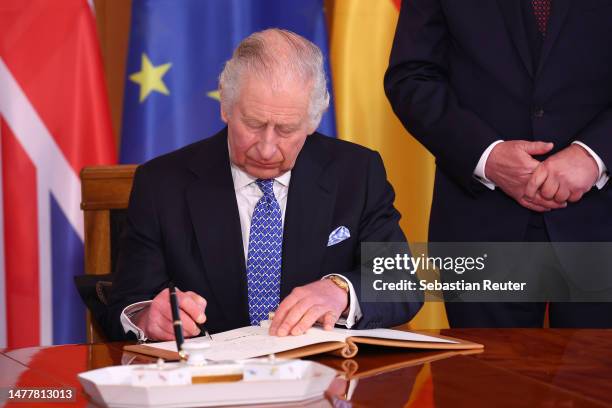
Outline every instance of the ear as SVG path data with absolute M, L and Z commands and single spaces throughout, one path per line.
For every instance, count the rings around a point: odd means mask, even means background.
M 310 118 L 308 119 L 307 126 L 307 133 L 308 135 L 312 134 L 316 131 L 320 124 L 323 113 L 319 116 L 319 117 L 314 120 Z
M 310 135 L 314 133 L 317 129 L 318 128 L 312 125 L 309 125 L 308 129 L 307 130 L 307 135 Z
M 228 114 L 225 110 L 226 108 L 222 102 L 223 100 L 223 88 L 220 83 L 219 86 L 220 102 L 219 100 L 221 118 L 223 122 L 227 124 L 228 122 L 229 115 Z

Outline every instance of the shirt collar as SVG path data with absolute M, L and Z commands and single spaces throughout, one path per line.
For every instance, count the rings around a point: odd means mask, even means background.
M 257 178 L 250 175 L 241 169 L 230 161 L 232 177 L 235 190 L 235 192 L 255 182 Z M 290 170 L 275 178 L 276 181 L 285 187 L 289 186 L 291 175 L 291 170 Z

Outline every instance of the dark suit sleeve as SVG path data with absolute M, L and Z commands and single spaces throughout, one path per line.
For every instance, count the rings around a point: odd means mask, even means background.
M 448 55 L 450 43 L 448 27 L 439 0 L 403 0 L 401 8 L 389 64 L 384 80 L 385 91 L 395 113 L 409 132 L 416 138 L 435 156 L 437 166 L 469 192 L 474 192 L 477 185 L 473 178 L 473 172 L 481 155 L 488 146 L 500 137 L 494 129 L 473 112 L 460 105 L 449 81 Z
M 382 159 L 378 153 L 372 152 L 369 159 L 366 184 L 367 188 L 365 203 L 360 222 L 358 241 L 362 243 L 367 242 L 406 242 L 406 238 L 399 225 L 401 215 L 393 205 L 395 197 L 394 191 L 387 179 Z M 396 326 L 408 322 L 418 311 L 422 305 L 421 301 L 409 302 L 365 302 L 359 301 L 363 316 L 354 328 L 361 329 Z M 344 274 L 352 283 L 359 299 L 361 291 L 361 273 L 359 268 L 353 271 Z M 358 249 L 355 258 L 355 265 L 361 265 L 361 253 Z
M 113 277 L 113 284 L 109 299 L 109 309 L 104 326 L 109 336 L 114 340 L 120 340 L 126 337 L 120 321 L 120 314 L 126 306 L 138 302 L 151 299 L 166 286 L 168 280 L 161 243 L 162 238 L 159 222 L 159 215 L 156 210 L 154 189 L 156 179 L 147 173 L 146 165 L 137 169 L 129 202 L 126 225 L 122 234 L 116 270 Z

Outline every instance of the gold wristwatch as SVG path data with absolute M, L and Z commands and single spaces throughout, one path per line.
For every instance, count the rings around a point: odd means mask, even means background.
M 348 293 L 349 291 L 349 286 L 345 279 L 335 275 L 332 275 L 325 278 L 331 280 L 334 284 Z

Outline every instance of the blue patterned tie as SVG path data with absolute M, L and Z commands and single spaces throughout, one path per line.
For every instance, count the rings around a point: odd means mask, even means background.
M 250 321 L 252 325 L 258 325 L 260 321 L 268 318 L 268 313 L 275 310 L 279 306 L 282 247 L 282 221 L 280 207 L 274 195 L 273 188 L 274 179 L 258 179 L 256 183 L 264 195 L 256 204 L 252 219 L 250 231 L 247 265 L 248 299 Z

